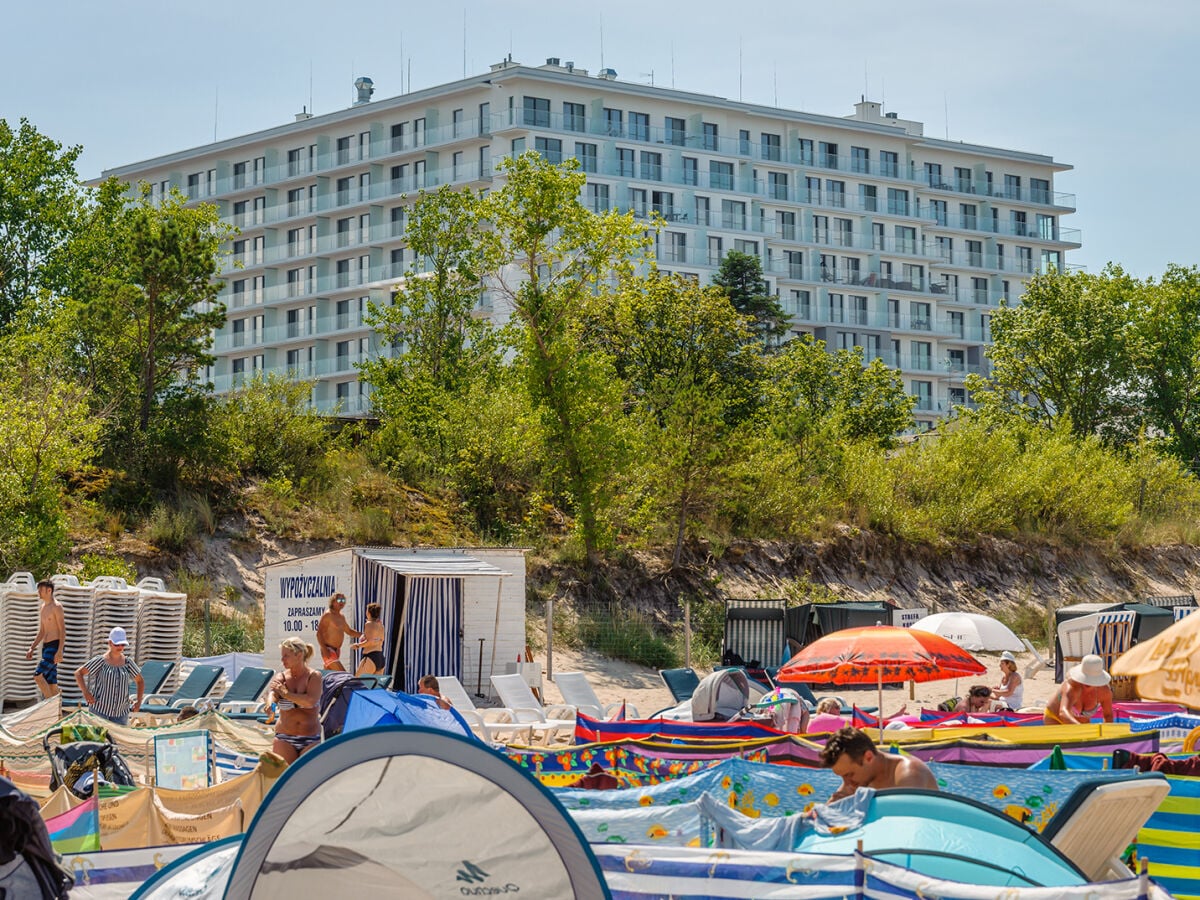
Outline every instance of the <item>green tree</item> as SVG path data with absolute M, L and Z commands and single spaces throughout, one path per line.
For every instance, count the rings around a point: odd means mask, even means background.
M 449 439 L 452 428 L 452 410 L 472 384 L 493 375 L 501 359 L 494 326 L 476 316 L 484 273 L 494 268 L 494 246 L 480 220 L 482 200 L 475 194 L 445 188 L 432 193 L 422 193 L 412 209 L 405 235 L 415 260 L 396 289 L 391 306 L 371 307 L 368 321 L 385 342 L 397 348 L 395 355 L 378 357 L 362 366 L 364 378 L 374 386 L 371 403 L 388 429 L 404 431 L 412 440 L 407 443 L 442 470 L 455 459 Z
M 291 381 L 274 373 L 265 378 L 258 375 L 218 401 L 218 408 L 212 430 L 221 429 L 225 433 L 221 439 L 231 446 L 234 463 L 242 474 L 266 477 L 284 477 L 296 481 L 312 471 L 329 446 L 330 422 L 310 405 L 311 383 Z
M 628 282 L 607 312 L 612 353 L 630 391 L 628 402 L 638 426 L 641 447 L 636 468 L 646 485 L 647 501 L 653 518 L 672 522 L 672 567 L 679 566 L 690 522 L 711 506 L 721 487 L 728 449 L 726 441 L 759 391 L 760 361 L 754 352 L 747 317 L 737 314 L 724 291 L 682 277 L 654 275 Z
M 133 448 L 147 462 L 155 462 L 153 447 L 165 443 L 183 451 L 198 435 L 179 441 L 185 419 L 203 431 L 207 414 L 206 390 L 192 380 L 198 368 L 210 363 L 211 332 L 225 323 L 224 306 L 216 299 L 222 284 L 217 278 L 221 259 L 220 246 L 229 234 L 213 205 L 186 206 L 184 198 L 175 191 L 158 206 L 152 205 L 145 185 L 131 194 L 125 185 L 111 179 L 101 186 L 72 247 L 81 267 L 72 284 L 72 301 L 65 315 L 74 330 L 69 345 L 76 356 L 80 375 L 91 385 L 97 405 L 109 414 L 114 426 L 105 432 L 106 450 L 114 463 L 133 464 L 127 452 Z
M 1118 267 L 1108 266 L 1100 276 L 1080 273 L 1038 275 L 1029 283 L 1019 305 L 996 309 L 991 321 L 993 346 L 987 351 L 993 367 L 990 379 L 969 375 L 966 384 L 986 415 L 1014 415 L 1051 426 L 1066 421 L 1076 436 L 1105 433 L 1110 439 L 1121 439 L 1135 429 L 1129 427 L 1138 412 L 1130 394 L 1130 369 L 1126 334 L 1130 317 L 1130 303 L 1138 284 Z
M 81 151 L 80 147 L 65 148 L 41 134 L 26 119 L 21 119 L 16 131 L 5 120 L 0 120 L 0 327 L 7 327 L 19 313 L 43 292 L 58 292 L 63 286 L 70 258 L 64 251 L 76 226 L 76 219 L 82 200 L 75 164 Z
M 576 514 L 589 563 L 594 562 L 605 533 L 603 521 L 624 452 L 623 387 L 615 373 L 611 355 L 593 345 L 585 325 L 599 305 L 610 304 L 618 285 L 633 277 L 635 264 L 643 258 L 647 242 L 641 226 L 630 215 L 590 213 L 579 200 L 585 179 L 572 159 L 558 167 L 532 152 L 500 163 L 506 183 L 484 198 L 484 217 L 490 224 L 489 239 L 496 242 L 498 268 L 488 283 L 510 308 L 517 328 L 517 347 L 532 402 L 543 418 L 549 459 L 563 479 L 566 492 Z
M 788 317 L 778 302 L 769 292 L 759 257 L 731 250 L 722 259 L 717 272 L 713 277 L 713 284 L 723 289 L 736 311 L 752 320 L 751 327 L 763 348 L 775 347 L 788 331 Z
M 1132 316 L 1129 345 L 1135 385 L 1143 406 L 1147 423 L 1164 436 L 1167 447 L 1173 455 L 1200 474 L 1200 269 L 1172 265 L 1157 284 L 1151 279 L 1133 293 Z
M 806 335 L 787 343 L 779 354 L 769 360 L 767 372 L 768 394 L 767 414 L 773 428 L 781 437 L 801 443 L 823 433 L 854 441 L 865 441 L 889 447 L 900 432 L 911 426 L 915 399 L 905 392 L 900 374 L 877 358 L 864 366 L 859 352 L 840 350 L 834 354 L 827 352 L 825 343 Z

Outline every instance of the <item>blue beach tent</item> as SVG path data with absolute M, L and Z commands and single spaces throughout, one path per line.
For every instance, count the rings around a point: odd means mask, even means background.
M 388 725 L 417 726 L 444 731 L 474 740 L 474 734 L 462 716 L 454 709 L 444 710 L 437 705 L 435 697 L 402 693 L 393 693 L 383 689 L 356 691 L 352 693 L 342 733 Z

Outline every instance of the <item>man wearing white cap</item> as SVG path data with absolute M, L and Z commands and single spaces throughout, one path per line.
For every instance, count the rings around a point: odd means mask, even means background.
M 1104 722 L 1110 723 L 1115 720 L 1112 706 L 1113 696 L 1110 685 L 1111 677 L 1104 669 L 1103 660 L 1097 655 L 1089 654 L 1067 672 L 1066 680 L 1056 691 L 1045 707 L 1044 714 L 1044 725 L 1088 723 L 1096 714 L 1102 714 Z
M 86 702 L 94 713 L 115 724 L 127 725 L 130 710 L 139 711 L 144 692 L 144 681 L 137 664 L 126 653 L 128 642 L 125 630 L 119 626 L 110 630 L 107 652 L 93 658 L 76 670 L 75 677 Z M 130 707 L 129 688 L 131 679 L 136 685 L 136 699 Z M 90 689 L 87 683 L 89 676 L 91 684 Z

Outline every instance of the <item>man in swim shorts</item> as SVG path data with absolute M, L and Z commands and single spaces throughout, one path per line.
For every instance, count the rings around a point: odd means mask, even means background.
M 328 610 L 322 614 L 318 624 L 317 636 L 322 662 L 322 667 L 326 670 L 346 671 L 340 659 L 340 650 L 346 634 L 355 638 L 361 637 L 361 633 L 350 627 L 343 614 L 346 603 L 345 595 L 339 592 L 331 597 Z
M 37 644 L 42 643 L 42 653 L 35 672 L 34 679 L 44 699 L 60 693 L 57 668 L 61 661 L 65 642 L 65 623 L 62 605 L 54 597 L 54 583 L 48 580 L 38 581 L 37 590 L 42 601 L 38 632 L 26 655 L 26 660 L 32 660 Z

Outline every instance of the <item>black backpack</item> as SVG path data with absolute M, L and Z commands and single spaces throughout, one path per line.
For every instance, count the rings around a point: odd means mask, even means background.
M 0 776 L 0 820 L 5 820 L 0 834 L 12 833 L 25 835 L 20 851 L 38 883 L 42 900 L 67 900 L 71 888 L 74 884 L 74 875 L 60 864 L 58 856 L 53 850 L 45 824 L 36 802 L 17 788 L 7 779 Z M 0 860 L 18 848 L 0 847 Z M 1 887 L 0 896 L 7 892 Z

